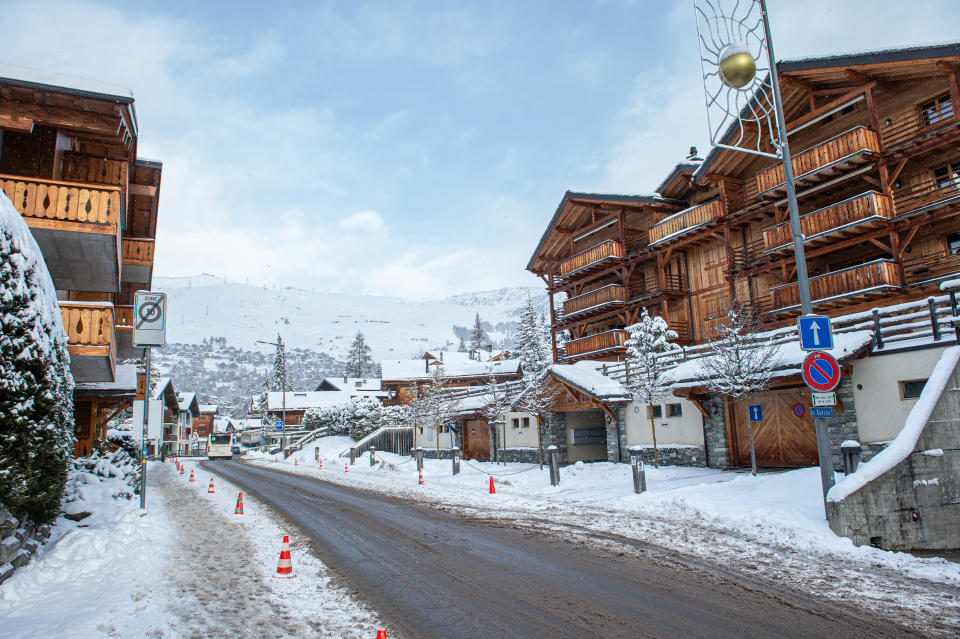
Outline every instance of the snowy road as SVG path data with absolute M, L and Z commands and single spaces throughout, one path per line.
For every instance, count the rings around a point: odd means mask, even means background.
M 352 585 L 390 625 L 413 637 L 574 637 L 597 636 L 715 637 L 771 636 L 794 637 L 911 636 L 908 632 L 844 606 L 820 601 L 777 584 L 634 540 L 595 540 L 571 529 L 554 534 L 487 519 L 475 519 L 378 494 L 235 462 L 201 464 L 273 506 L 312 540 L 321 560 Z

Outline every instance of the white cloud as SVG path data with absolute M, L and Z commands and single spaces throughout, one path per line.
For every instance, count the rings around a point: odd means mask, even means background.
M 370 232 L 378 232 L 384 229 L 385 227 L 383 218 L 375 211 L 371 210 L 366 210 L 355 213 L 340 221 L 338 225 L 342 228 L 352 229 Z

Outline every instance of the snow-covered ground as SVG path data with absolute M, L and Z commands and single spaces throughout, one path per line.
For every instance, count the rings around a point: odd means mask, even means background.
M 348 437 L 328 437 L 285 460 L 255 452 L 246 454 L 250 462 L 454 509 L 482 517 L 513 519 L 535 526 L 569 532 L 572 528 L 596 539 L 614 542 L 620 537 L 643 541 L 791 584 L 798 589 L 843 600 L 854 600 L 865 609 L 885 614 L 926 632 L 950 634 L 960 627 L 960 563 L 852 545 L 851 540 L 834 535 L 825 521 L 818 468 L 758 475 L 701 468 L 646 467 L 647 493 L 634 495 L 629 465 L 601 462 L 562 467 L 560 486 L 551 487 L 547 472 L 527 463 L 502 465 L 464 460 L 459 476 L 452 476 L 450 460 L 425 460 L 422 486 L 412 458 L 379 452 L 377 464 L 371 468 L 367 452 L 345 473 L 345 459 L 338 456 L 352 443 Z M 489 478 L 492 474 L 497 494 L 489 494 Z M 314 459 L 318 447 L 323 471 Z
M 234 515 L 239 489 L 217 478 L 213 495 L 207 493 L 211 475 L 196 468 L 196 462 L 185 462 L 185 475 L 176 474 L 172 464 L 151 463 L 148 469 L 147 516 L 140 516 L 138 500 L 113 499 L 112 495 L 125 487 L 119 479 L 92 479 L 85 487 L 85 508 L 94 514 L 77 523 L 62 518 L 57 521 L 53 535 L 34 560 L 0 587 L 0 637 L 265 637 L 374 637 L 378 618 L 333 581 L 323 564 L 309 553 L 308 542 L 295 531 L 286 529 L 279 517 L 249 496 L 244 497 L 244 515 Z M 295 579 L 274 579 L 283 535 L 289 533 Z M 196 474 L 196 483 L 187 482 L 192 469 Z

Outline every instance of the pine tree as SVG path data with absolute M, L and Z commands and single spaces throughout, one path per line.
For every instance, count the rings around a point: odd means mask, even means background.
M 376 369 L 371 356 L 371 349 L 366 343 L 365 338 L 362 332 L 358 331 L 353 342 L 350 347 L 346 367 L 346 373 L 347 377 L 362 378 L 366 377 Z
M 625 328 L 631 335 L 626 341 L 627 355 L 631 372 L 627 386 L 631 391 L 636 401 L 646 403 L 648 407 L 654 451 L 654 466 L 659 467 L 658 451 L 652 405 L 670 395 L 671 387 L 667 375 L 667 368 L 661 354 L 680 349 L 672 340 L 677 339 L 677 333 L 669 329 L 667 323 L 659 316 L 650 316 L 644 308 L 639 322 Z
M 271 390 L 275 392 L 293 390 L 290 377 L 288 373 L 286 361 L 285 347 L 282 339 L 278 333 L 273 370 L 273 377 L 271 385 Z
M 467 352 L 467 348 L 462 337 L 459 340 L 459 345 L 457 349 L 458 352 Z
M 470 351 L 477 354 L 477 358 L 479 359 L 479 353 L 489 341 L 482 326 L 482 323 L 478 312 L 475 318 L 475 323 L 471 334 Z
M 781 363 L 781 347 L 769 340 L 758 340 L 755 335 L 761 331 L 760 322 L 742 304 L 734 303 L 727 311 L 727 321 L 718 325 L 718 336 L 709 342 L 710 355 L 700 360 L 700 366 L 706 378 L 705 387 L 724 396 L 729 404 L 747 399 L 765 390 L 769 385 L 774 371 Z M 752 422 L 747 420 L 751 457 L 752 474 L 757 475 Z
M 0 197 L 0 207 L 6 206 L 15 218 L 0 210 L 0 221 L 23 225 L 8 232 L 4 226 L 0 226 L 0 499 L 15 515 L 25 517 L 37 523 L 48 523 L 58 515 L 66 478 L 67 465 L 72 452 L 73 410 L 73 379 L 68 367 L 67 339 L 61 323 L 53 286 L 42 259 L 35 244 L 28 248 L 24 244 L 33 240 L 19 215 L 15 213 L 6 198 Z

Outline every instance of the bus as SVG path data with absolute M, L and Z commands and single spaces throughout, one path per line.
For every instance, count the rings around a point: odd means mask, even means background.
M 228 433 L 211 433 L 208 437 L 208 444 L 207 455 L 209 459 L 232 459 L 232 434 Z

